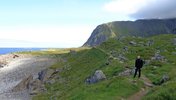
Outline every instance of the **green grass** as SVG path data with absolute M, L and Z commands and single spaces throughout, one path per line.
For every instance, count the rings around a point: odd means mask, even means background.
M 147 95 L 147 96 L 144 97 L 143 100 L 176 100 L 176 81 L 172 81 L 170 82 L 169 82 L 161 86 L 156 87 L 151 90 Z
M 155 36 L 147 38 L 143 38 L 127 37 L 120 40 L 115 39 L 111 39 L 94 48 L 88 49 L 82 49 L 77 51 L 76 54 L 68 53 L 58 53 L 61 52 L 66 52 L 64 51 L 55 51 L 45 52 L 45 54 L 55 55 L 59 62 L 50 67 L 54 69 L 61 68 L 64 70 L 62 72 L 58 73 L 59 79 L 54 79 L 57 81 L 53 84 L 45 84 L 47 91 L 46 93 L 42 93 L 32 98 L 35 100 L 46 100 L 50 99 L 69 100 L 116 100 L 124 98 L 127 98 L 134 93 L 140 90 L 140 88 L 144 86 L 143 82 L 140 79 L 135 85 L 132 81 L 132 76 L 124 77 L 119 77 L 118 73 L 126 69 L 124 67 L 134 68 L 134 62 L 137 55 L 141 55 L 144 60 L 150 60 L 153 55 L 159 50 L 161 55 L 165 57 L 166 61 L 153 61 L 149 64 L 144 66 L 142 70 L 142 74 L 149 78 L 153 83 L 158 84 L 163 75 L 165 74 L 169 75 L 170 79 L 169 81 L 161 85 L 158 85 L 151 90 L 143 99 L 150 100 L 164 100 L 168 99 L 169 100 L 171 96 L 175 96 L 175 90 L 173 90 L 176 86 L 174 85 L 176 78 L 175 79 L 176 73 L 175 75 L 176 67 L 175 69 L 176 63 L 176 56 L 171 53 L 175 51 L 176 47 L 173 45 L 172 40 L 176 35 L 166 34 L 168 35 L 163 35 Z M 90 76 L 93 75 L 96 70 L 102 70 L 108 79 L 99 82 L 95 84 L 89 84 L 91 85 L 85 83 L 85 79 Z M 120 53 L 129 60 L 123 62 L 123 63 L 115 59 Z M 144 46 L 149 40 L 153 40 L 154 44 L 150 46 Z M 134 41 L 138 44 L 135 46 L 129 44 L 130 41 Z M 114 58 L 108 60 L 110 58 L 112 50 Z M 123 47 L 127 47 L 129 49 L 126 51 L 124 51 Z M 107 61 L 110 61 L 109 65 L 105 65 Z M 39 55 L 43 52 L 38 52 Z M 169 94 L 172 90 L 173 93 Z M 173 89 L 170 87 L 174 87 Z M 171 99 L 175 99 L 174 97 Z

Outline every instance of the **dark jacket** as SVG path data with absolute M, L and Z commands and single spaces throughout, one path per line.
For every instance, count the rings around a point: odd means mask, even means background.
M 143 64 L 144 63 L 142 59 L 136 59 L 135 63 L 135 67 L 138 69 L 142 68 Z

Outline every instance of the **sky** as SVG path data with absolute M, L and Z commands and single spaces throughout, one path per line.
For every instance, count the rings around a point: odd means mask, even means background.
M 174 4 L 176 4 L 176 0 L 0 0 L 0 47 L 31 47 L 60 48 L 79 47 L 83 45 L 87 40 L 97 25 L 104 23 L 115 21 L 121 21 L 141 19 L 160 18 L 171 18 L 176 17 L 176 8 Z

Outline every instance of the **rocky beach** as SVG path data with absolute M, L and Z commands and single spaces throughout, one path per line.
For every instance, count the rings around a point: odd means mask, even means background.
M 7 54 L 5 55 L 0 55 L 0 67 L 1 65 L 0 72 L 0 96 L 1 100 L 30 100 L 31 98 L 27 90 L 16 92 L 12 92 L 12 89 L 17 85 L 24 79 L 32 75 L 35 80 L 38 76 L 38 74 L 40 71 L 49 67 L 57 61 L 51 57 L 45 56 L 36 56 L 24 54 L 16 54 L 18 55 L 12 54 Z

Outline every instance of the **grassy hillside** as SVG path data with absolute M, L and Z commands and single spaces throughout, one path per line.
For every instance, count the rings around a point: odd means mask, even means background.
M 176 35 L 167 34 L 169 35 L 160 35 L 148 38 L 141 38 L 129 37 L 118 39 L 110 39 L 99 46 L 95 48 L 82 50 L 71 53 L 65 53 L 63 54 L 55 52 L 50 54 L 57 57 L 63 60 L 50 67 L 53 69 L 62 69 L 62 71 L 57 74 L 55 78 L 54 76 L 55 83 L 51 84 L 45 84 L 46 88 L 47 88 L 47 92 L 39 94 L 32 99 L 37 100 L 46 100 L 50 99 L 67 100 L 115 100 L 126 99 L 144 87 L 144 80 L 140 79 L 133 83 L 133 75 L 127 76 L 119 76 L 119 74 L 127 69 L 133 69 L 135 60 L 137 55 L 141 55 L 141 56 L 146 62 L 146 63 L 142 70 L 143 77 L 150 79 L 155 86 L 151 88 L 149 93 L 142 99 L 149 100 L 163 100 L 176 99 L 176 85 L 175 87 L 176 80 L 175 76 L 176 66 L 176 47 L 173 43 L 173 39 L 176 38 Z M 85 83 L 86 78 L 94 74 L 95 70 L 102 70 L 108 79 L 106 79 L 94 84 L 89 84 Z M 163 75 L 169 75 L 169 81 L 159 85 L 161 79 Z M 150 60 L 156 53 L 164 57 L 162 60 Z M 148 64 L 147 61 L 151 61 Z

